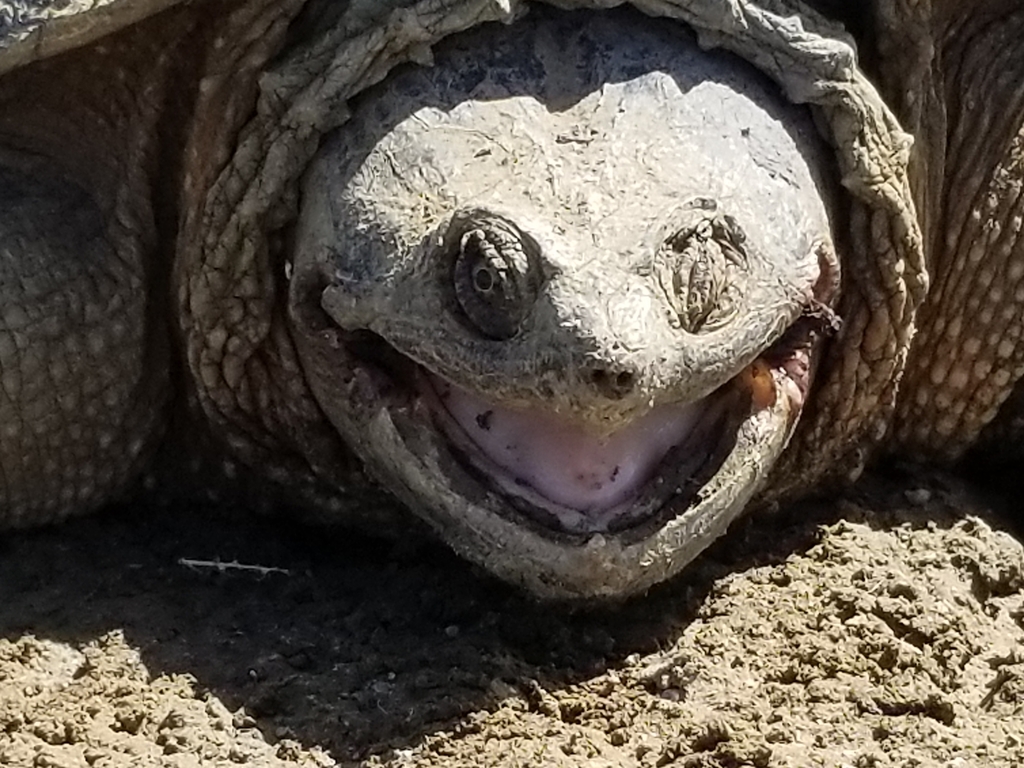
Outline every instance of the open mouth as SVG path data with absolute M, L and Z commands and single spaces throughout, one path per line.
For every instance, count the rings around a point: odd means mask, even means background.
M 481 482 L 491 484 L 514 508 L 542 526 L 571 533 L 618 532 L 654 518 L 669 499 L 698 493 L 702 473 L 720 463 L 721 455 L 736 427 L 728 421 L 740 401 L 734 392 L 717 392 L 692 404 L 659 406 L 611 435 L 598 434 L 542 407 L 531 410 L 503 408 L 431 375 L 427 382 L 437 397 L 431 398 L 436 423 L 462 461 Z
M 499 508 L 540 533 L 585 537 L 600 532 L 639 538 L 701 501 L 701 491 L 741 441 L 741 426 L 762 412 L 782 406 L 790 430 L 801 412 L 811 380 L 816 341 L 837 329 L 838 319 L 826 306 L 814 302 L 777 341 L 729 382 L 697 401 L 659 405 L 610 434 L 601 434 L 541 404 L 533 408 L 511 407 L 492 402 L 427 370 L 368 330 L 345 333 L 352 364 L 368 369 L 375 393 L 392 413 L 402 412 L 400 432 L 410 434 L 412 421 L 420 441 L 425 430 L 434 433 L 432 442 L 451 459 L 443 464 L 458 467 L 485 494 L 500 497 Z

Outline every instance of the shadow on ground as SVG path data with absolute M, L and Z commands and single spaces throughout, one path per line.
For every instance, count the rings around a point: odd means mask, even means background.
M 594 609 L 535 603 L 433 545 L 410 546 L 289 525 L 286 520 L 234 520 L 199 508 L 159 512 L 127 507 L 44 531 L 5 535 L 0 541 L 0 638 L 15 639 L 25 634 L 81 646 L 119 629 L 153 675 L 187 673 L 233 710 L 244 706 L 269 742 L 287 738 L 324 748 L 341 761 L 404 749 L 468 713 L 496 705 L 511 692 L 546 691 L 600 675 L 632 654 L 646 654 L 671 645 L 721 576 L 756 565 L 779 562 L 814 545 L 821 526 L 840 516 L 836 504 L 809 504 L 743 521 L 678 579 L 627 605 Z M 182 565 L 181 559 L 263 566 L 272 572 Z M 885 525 L 884 505 L 876 504 L 879 525 Z

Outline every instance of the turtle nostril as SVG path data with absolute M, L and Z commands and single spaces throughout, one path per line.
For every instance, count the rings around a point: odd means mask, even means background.
M 604 397 L 615 400 L 625 397 L 633 389 L 635 377 L 631 372 L 621 371 L 617 373 L 603 369 L 596 369 L 591 372 L 590 377 L 593 384 Z

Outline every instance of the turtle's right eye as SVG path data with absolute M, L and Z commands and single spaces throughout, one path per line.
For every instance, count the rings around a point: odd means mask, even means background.
M 506 340 L 515 336 L 537 297 L 537 284 L 525 244 L 518 231 L 500 220 L 491 219 L 471 223 L 461 230 L 453 265 L 452 278 L 455 296 L 462 311 L 475 328 L 484 336 L 496 340 Z

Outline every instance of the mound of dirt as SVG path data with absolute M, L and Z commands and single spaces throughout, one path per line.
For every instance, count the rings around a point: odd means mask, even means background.
M 429 544 L 413 549 L 274 522 L 229 519 L 196 509 L 156 513 L 125 509 L 55 529 L 0 537 L 0 766 L 364 765 L 369 766 L 877 766 L 1024 766 L 1024 547 L 966 493 L 941 480 L 889 486 L 871 480 L 841 501 L 809 503 L 749 518 L 672 583 L 619 607 L 538 605 Z

